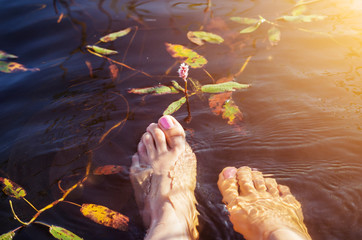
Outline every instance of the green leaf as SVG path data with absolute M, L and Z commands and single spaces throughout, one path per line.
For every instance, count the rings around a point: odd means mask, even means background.
M 233 125 L 231 124 L 236 124 L 237 121 L 241 121 L 242 119 L 242 114 L 240 110 L 233 100 L 229 99 L 231 100 L 227 100 L 223 106 L 224 110 L 222 117 L 224 119 L 228 119 L 228 124 Z
M 175 112 L 180 109 L 180 108 L 186 101 L 186 97 L 183 97 L 178 100 L 170 104 L 167 108 L 163 113 L 163 115 L 170 115 L 174 113 Z
M 131 89 L 128 91 L 129 93 L 138 94 L 145 94 L 160 95 L 176 93 L 180 92 L 175 88 L 171 86 L 170 87 L 168 86 L 161 85 L 160 86 L 141 88 L 135 88 Z
M 116 54 L 119 52 L 112 50 L 108 50 L 110 49 L 103 48 L 93 45 L 87 45 L 86 48 L 91 50 L 102 55 L 111 55 Z
M 225 83 L 214 84 L 210 84 L 204 85 L 201 87 L 201 91 L 207 93 L 219 93 L 231 91 L 248 88 L 251 85 L 246 84 L 242 84 L 235 82 L 223 82 Z
M 254 25 L 256 24 L 261 20 L 253 18 L 239 17 L 233 17 L 229 18 L 233 21 L 234 21 L 241 24 Z
M 207 60 L 196 52 L 181 45 L 168 43 L 165 43 L 167 51 L 169 52 L 172 57 L 181 59 L 182 60 L 191 67 L 194 68 L 200 68 L 204 66 L 207 62 Z
M 175 88 L 176 89 L 182 92 L 185 92 L 185 89 L 178 84 L 179 83 L 174 80 L 171 81 L 172 84 Z
M 319 15 L 299 15 L 295 16 L 282 16 L 277 19 L 278 20 L 290 22 L 309 22 L 321 20 L 323 20 L 328 17 L 327 16 Z
M 81 240 L 84 238 L 81 238 L 75 234 L 64 228 L 52 225 L 49 229 L 49 231 L 53 237 L 54 236 L 56 239 L 63 240 Z
M 13 73 L 19 71 L 39 71 L 39 69 L 37 68 L 32 68 L 32 69 L 24 67 L 23 65 L 15 62 L 8 62 L 0 61 L 0 71 L 6 73 Z
M 1 236 L 0 234 L 0 240 L 9 240 L 13 239 L 14 235 L 15 237 L 15 232 L 11 231 L 10 232 L 2 234 Z
M 281 34 L 280 30 L 276 27 L 273 26 L 273 27 L 269 29 L 268 34 L 269 41 L 272 46 L 274 46 L 278 44 L 280 40 L 280 36 Z
M 2 189 L 5 194 L 11 197 L 13 197 L 17 199 L 20 199 L 26 196 L 26 191 L 20 186 L 14 182 L 6 178 L 0 178 L 0 183 L 3 185 L 3 189 Z
M 116 39 L 124 36 L 128 34 L 131 30 L 130 26 L 129 28 L 124 29 L 120 31 L 108 34 L 109 35 L 103 36 L 104 37 L 100 38 L 100 41 L 104 42 L 108 42 L 116 40 Z
M 258 21 L 255 25 L 251 26 L 248 27 L 240 31 L 240 33 L 249 33 L 253 32 L 258 29 L 262 22 L 260 21 Z
M 192 42 L 198 45 L 202 45 L 204 44 L 203 40 L 204 41 L 211 43 L 219 44 L 223 42 L 224 40 L 222 37 L 216 34 L 208 32 L 200 31 L 189 31 L 187 34 L 188 39 Z
M 10 58 L 19 58 L 15 55 L 9 54 L 5 52 L 0 50 L 0 60 L 2 60 Z

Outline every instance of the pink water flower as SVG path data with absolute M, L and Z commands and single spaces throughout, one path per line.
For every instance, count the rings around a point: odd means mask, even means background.
M 189 67 L 187 64 L 183 63 L 182 63 L 179 68 L 178 71 L 179 77 L 183 79 L 184 81 L 188 81 L 187 80 L 188 75 Z

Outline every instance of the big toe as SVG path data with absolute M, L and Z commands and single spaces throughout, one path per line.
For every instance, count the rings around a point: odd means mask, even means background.
M 233 167 L 227 167 L 223 169 L 223 170 L 219 175 L 218 183 L 217 184 L 220 191 L 223 197 L 223 202 L 228 205 L 230 203 L 234 201 L 238 196 L 239 195 L 238 190 L 238 184 L 236 179 L 236 175 L 237 169 Z
M 159 119 L 158 124 L 165 134 L 167 142 L 167 143 L 171 149 L 178 149 L 182 150 L 182 148 L 185 148 L 185 133 L 183 128 L 179 122 L 173 117 L 169 115 L 165 115 Z

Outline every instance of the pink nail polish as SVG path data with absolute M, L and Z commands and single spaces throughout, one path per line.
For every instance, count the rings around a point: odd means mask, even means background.
M 223 174 L 226 180 L 227 179 L 234 178 L 236 175 L 237 170 L 234 168 L 230 168 L 232 167 L 225 169 L 223 173 Z
M 173 123 L 171 118 L 168 116 L 164 116 L 160 119 L 160 123 L 162 127 L 166 130 L 170 129 L 174 127 L 174 123 Z

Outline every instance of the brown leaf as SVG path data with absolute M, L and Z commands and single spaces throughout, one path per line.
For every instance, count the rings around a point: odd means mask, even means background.
M 128 227 L 129 218 L 104 206 L 93 204 L 82 204 L 82 206 L 80 210 L 82 214 L 90 219 L 95 222 L 102 225 L 116 229 L 123 230 L 121 231 L 125 231 L 129 228 Z
M 93 170 L 93 174 L 96 175 L 110 175 L 119 173 L 125 171 L 124 167 L 116 165 L 107 165 L 103 166 L 100 166 Z
M 114 64 L 111 64 L 109 67 L 109 68 L 111 75 L 113 81 L 116 81 L 118 78 L 119 71 L 118 67 Z
M 240 110 L 231 97 L 232 92 L 224 92 L 226 93 L 221 93 L 212 95 L 209 99 L 209 105 L 212 111 L 215 115 L 221 115 L 223 119 L 227 119 L 228 120 L 228 124 L 233 125 L 237 124 L 238 122 L 242 120 L 243 116 Z
M 217 115 L 222 115 L 223 111 L 223 106 L 226 100 L 229 99 L 230 99 L 232 93 L 230 92 L 226 92 L 224 93 L 216 94 L 212 95 L 209 99 L 209 106 L 214 114 Z

